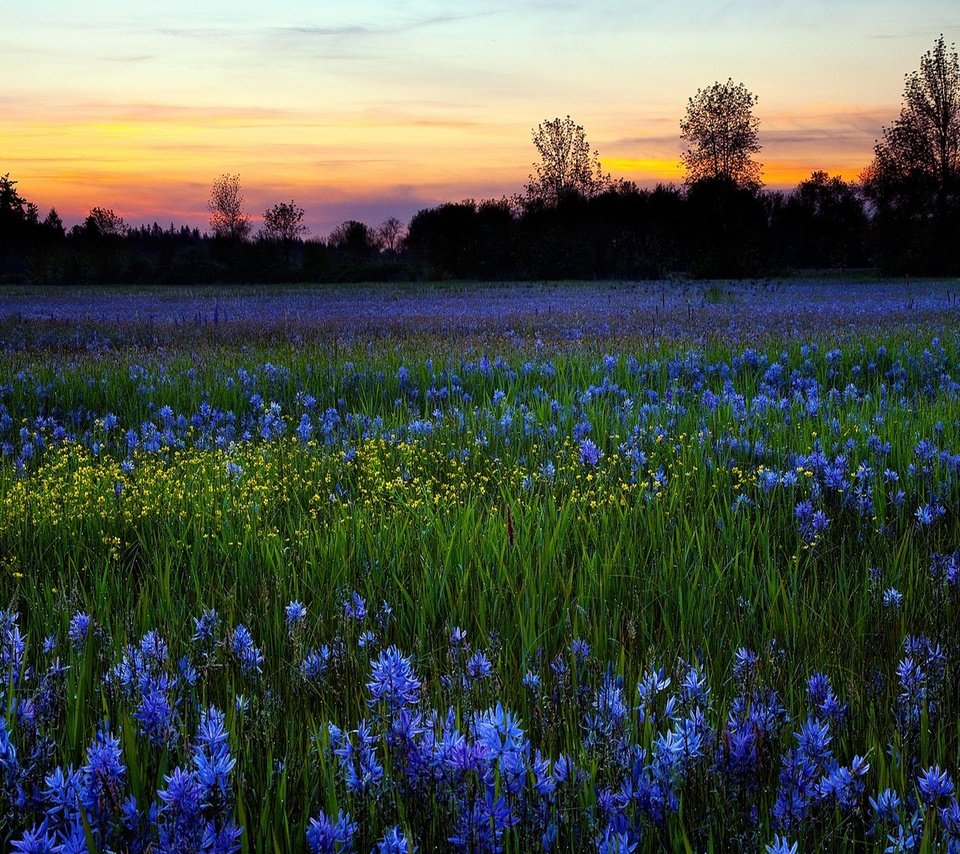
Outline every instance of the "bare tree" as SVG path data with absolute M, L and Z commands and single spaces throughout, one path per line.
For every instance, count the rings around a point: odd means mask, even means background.
M 680 123 L 681 137 L 688 145 L 681 158 L 686 171 L 685 180 L 688 185 L 707 179 L 727 179 L 736 186 L 751 189 L 759 189 L 761 165 L 751 157 L 761 150 L 758 138 L 759 121 L 751 112 L 758 100 L 742 83 L 734 84 L 731 78 L 724 84 L 717 82 L 708 88 L 699 90 L 688 101 L 685 118 Z
M 282 249 L 285 267 L 289 267 L 291 250 L 295 242 L 306 233 L 307 229 L 302 220 L 306 211 L 292 200 L 288 203 L 278 203 L 264 212 L 263 223 L 260 233 L 262 238 L 278 243 Z
M 399 252 L 403 244 L 406 234 L 406 230 L 404 225 L 397 217 L 391 217 L 381 224 L 377 230 L 378 239 L 383 251 L 395 253 Z
M 575 123 L 569 115 L 564 119 L 544 120 L 533 133 L 532 140 L 540 155 L 540 160 L 534 164 L 535 174 L 530 175 L 527 189 L 527 199 L 554 206 L 567 196 L 576 194 L 587 197 L 599 194 L 610 185 L 610 177 L 602 172 L 598 152 L 591 149 L 583 127 Z
M 208 205 L 210 213 L 210 225 L 215 237 L 235 241 L 242 241 L 249 235 L 251 228 L 250 218 L 243 213 L 243 197 L 240 191 L 239 175 L 222 174 L 213 184 Z

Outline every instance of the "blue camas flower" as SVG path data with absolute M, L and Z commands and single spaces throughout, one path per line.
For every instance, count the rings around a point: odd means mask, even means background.
M 598 446 L 589 438 L 585 438 L 580 441 L 579 446 L 580 461 L 584 465 L 590 467 L 596 467 L 599 463 L 602 456 L 602 452 Z
M 380 654 L 372 664 L 371 680 L 366 685 L 371 694 L 370 706 L 375 706 L 382 702 L 386 704 L 390 711 L 394 712 L 405 706 L 414 705 L 419 702 L 421 683 L 417 678 L 410 659 L 403 656 L 395 646 L 391 646 Z
M 384 835 L 376 844 L 373 850 L 373 854 L 406 854 L 417 851 L 417 846 L 408 842 L 406 837 L 398 826 L 394 826 L 386 831 Z
M 246 675 L 259 675 L 262 671 L 262 666 L 264 659 L 260 649 L 255 646 L 249 630 L 243 625 L 238 624 L 231 635 L 230 648 L 234 656 L 239 663 L 242 671 Z
M 284 610 L 287 629 L 292 633 L 304 623 L 307 614 L 306 607 L 300 602 L 295 600 L 286 605 Z
M 70 621 L 68 632 L 68 637 L 75 650 L 79 651 L 83 649 L 90 634 L 91 634 L 94 624 L 91 616 L 87 613 L 78 611 L 73 616 Z
M 331 821 L 322 810 L 316 818 L 311 818 L 306 833 L 306 838 L 311 854 L 337 854 L 353 850 L 353 842 L 357 829 L 357 824 L 351 820 L 350 813 L 344 813 L 341 809 L 338 813 L 336 821 Z
M 941 801 L 952 796 L 954 791 L 954 785 L 948 773 L 937 765 L 928 768 L 918 776 L 918 787 L 922 802 L 928 806 L 938 805 Z

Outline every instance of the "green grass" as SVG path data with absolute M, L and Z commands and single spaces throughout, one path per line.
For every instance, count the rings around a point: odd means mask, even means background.
M 386 600 L 395 615 L 378 640 L 414 654 L 431 705 L 464 710 L 503 700 L 533 727 L 539 711 L 520 683 L 526 670 L 566 649 L 574 636 L 588 640 L 599 662 L 613 661 L 631 689 L 652 660 L 670 666 L 678 658 L 702 662 L 720 709 L 734 696 L 729 668 L 740 645 L 764 651 L 768 678 L 792 711 L 805 707 L 805 678 L 822 669 L 851 706 L 848 729 L 837 736 L 837 755 L 870 752 L 873 790 L 910 774 L 885 754 L 895 731 L 895 666 L 905 633 L 924 632 L 957 649 L 957 605 L 937 594 L 927 572 L 931 554 L 958 548 L 960 485 L 949 464 L 937 463 L 928 481 L 908 473 L 918 440 L 930 439 L 954 453 L 960 443 L 960 402 L 923 363 L 931 340 L 906 331 L 885 340 L 842 341 L 840 357 L 828 364 L 823 345 L 806 369 L 799 344 L 787 345 L 789 365 L 839 394 L 811 415 L 798 402 L 745 419 L 726 402 L 711 412 L 686 396 L 684 411 L 657 414 L 641 441 L 648 458 L 636 479 L 621 454 L 623 399 L 598 394 L 585 403 L 576 395 L 603 378 L 600 348 L 553 354 L 553 375 L 521 369 L 537 353 L 513 352 L 488 376 L 462 369 L 481 355 L 449 343 L 375 348 L 276 345 L 190 352 L 121 352 L 103 360 L 24 352 L 0 359 L 5 405 L 16 421 L 38 411 L 113 413 L 127 426 L 154 419 L 161 404 L 189 414 L 204 404 L 238 412 L 248 407 L 249 390 L 225 381 L 241 368 L 263 375 L 267 362 L 289 373 L 269 385 L 269 397 L 289 416 L 305 392 L 327 406 L 380 418 L 386 432 L 430 415 L 436 405 L 406 391 L 427 388 L 442 371 L 461 375 L 463 424 L 451 415 L 428 437 L 395 443 L 355 440 L 356 459 L 345 463 L 342 445 L 305 447 L 291 438 L 225 451 L 175 450 L 137 457 L 133 474 L 122 473 L 111 445 L 97 457 L 73 445 L 45 451 L 24 475 L 0 465 L 0 599 L 20 616 L 32 652 L 51 631 L 63 639 L 73 612 L 91 612 L 102 632 L 82 655 L 64 650 L 71 667 L 60 750 L 75 763 L 113 700 L 95 659 L 115 660 L 117 651 L 155 627 L 168 639 L 174 659 L 188 651 L 194 616 L 213 606 L 229 624 L 246 623 L 267 658 L 262 680 L 250 679 L 229 668 L 211 670 L 195 689 L 197 703 L 226 707 L 237 768 L 245 851 L 282 851 L 301 846 L 308 816 L 342 796 L 323 750 L 326 720 L 354 724 L 366 711 L 367 658 L 350 635 L 343 677 L 325 693 L 308 688 L 297 674 L 303 653 L 342 630 L 342 600 L 356 589 L 373 609 Z M 864 520 L 837 506 L 824 537 L 807 546 L 796 531 L 795 505 L 810 494 L 807 481 L 766 494 L 758 484 L 758 461 L 745 453 L 713 450 L 724 436 L 765 443 L 767 463 L 785 470 L 789 455 L 851 441 L 850 470 L 867 451 L 871 431 L 892 445 L 885 464 L 900 473 L 911 501 L 901 510 L 888 505 L 882 470 L 872 472 L 877 518 Z M 459 626 L 496 661 L 498 679 L 467 699 L 447 696 L 439 687 L 451 627 Z M 664 346 L 624 353 L 610 376 L 641 406 L 648 388 L 663 396 L 691 379 L 670 377 L 668 363 L 686 350 Z M 143 743 L 126 711 L 119 721 L 135 794 L 149 800 L 174 761 Z M 917 750 L 917 762 L 958 766 L 957 698 L 951 698 Z M 497 389 L 518 418 L 520 401 L 541 425 L 556 424 L 557 439 L 491 431 Z M 541 731 L 540 747 L 552 755 L 578 751 L 581 723 L 572 715 Z M 581 465 L 569 435 L 584 416 L 605 456 L 595 472 Z M 691 828 L 678 816 L 656 844 L 678 844 L 686 834 L 721 851 L 725 828 Z M 917 528 L 912 510 L 934 487 L 948 513 L 930 529 Z M 296 598 L 309 608 L 308 628 L 291 642 L 282 607 Z M 742 368 L 734 385 L 749 400 L 757 395 L 763 371 Z M 699 352 L 703 364 L 729 363 L 739 349 L 721 344 Z M 895 361 L 908 373 L 901 394 L 881 392 Z M 879 592 L 890 585 L 904 593 L 903 612 L 882 608 Z M 942 362 L 955 370 L 960 343 L 945 339 Z M 651 366 L 640 380 L 626 366 L 630 355 Z M 400 818 L 393 803 L 370 826 Z M 224 471 L 228 459 L 244 469 L 236 483 Z M 553 482 L 538 474 L 548 460 L 558 468 Z M 249 711 L 236 712 L 235 694 L 249 697 Z M 859 387 L 856 401 L 842 398 L 851 381 Z M 665 487 L 652 482 L 661 466 L 670 478 Z M 396 378 L 401 364 L 411 371 L 406 386 Z M 708 386 L 720 394 L 723 379 L 713 375 Z M 734 508 L 741 492 L 751 505 Z M 764 348 L 776 359 L 783 345 Z

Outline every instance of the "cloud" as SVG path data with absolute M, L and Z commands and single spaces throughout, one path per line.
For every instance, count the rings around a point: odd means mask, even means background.
M 41 113 L 30 98 L 8 98 L 8 103 L 19 108 L 19 112 L 27 112 L 27 107 L 36 122 L 77 126 L 99 123 L 171 124 L 205 127 L 216 124 L 226 124 L 239 127 L 281 122 L 304 123 L 306 114 L 301 111 L 271 107 L 247 106 L 215 106 L 163 103 L 159 102 L 83 101 L 68 100 L 62 104 L 51 98 L 45 104 Z
M 164 36 L 187 39 L 229 39 L 239 37 L 290 37 L 303 40 L 320 40 L 346 38 L 363 38 L 415 32 L 425 29 L 487 17 L 492 13 L 475 12 L 467 14 L 442 14 L 398 20 L 392 23 L 381 25 L 354 23 L 336 25 L 310 24 L 267 27 L 226 26 L 210 27 L 157 27 L 155 32 Z
M 157 58 L 157 54 L 136 54 L 134 55 L 124 55 L 104 56 L 102 61 L 113 63 L 125 64 L 134 63 L 139 63 L 152 60 Z
M 468 14 L 446 14 L 420 17 L 382 26 L 375 26 L 356 24 L 337 26 L 308 25 L 274 28 L 273 32 L 318 38 L 324 38 L 346 36 L 375 36 L 414 32 L 424 29 L 488 17 L 490 13 L 472 13 Z
M 232 37 L 244 31 L 237 27 L 159 27 L 154 30 L 157 34 L 168 37 L 191 39 L 201 39 L 206 40 L 215 38 Z
M 884 125 L 888 125 L 896 118 L 897 110 L 863 110 L 851 109 L 793 115 L 783 114 L 761 117 L 760 142 L 764 148 L 815 146 L 827 156 L 831 151 L 872 150 L 873 142 L 880 134 Z M 616 138 L 604 147 L 616 150 L 683 150 L 684 144 L 680 138 L 679 121 L 673 121 L 671 129 L 649 134 Z
M 960 36 L 960 25 L 951 25 L 945 26 L 941 25 L 936 27 L 920 26 L 899 29 L 895 32 L 876 32 L 868 34 L 867 38 L 874 40 L 889 40 L 904 41 L 920 39 L 927 39 L 932 43 L 941 33 L 946 37 L 952 34 Z

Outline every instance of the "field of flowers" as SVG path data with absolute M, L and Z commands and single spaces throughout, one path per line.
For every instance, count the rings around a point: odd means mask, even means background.
M 960 851 L 960 318 L 959 283 L 758 283 L 598 285 L 259 291 L 68 292 L 11 290 L 0 293 L 0 649 L 4 687 L 0 734 L 0 849 L 22 852 L 655 851 Z

